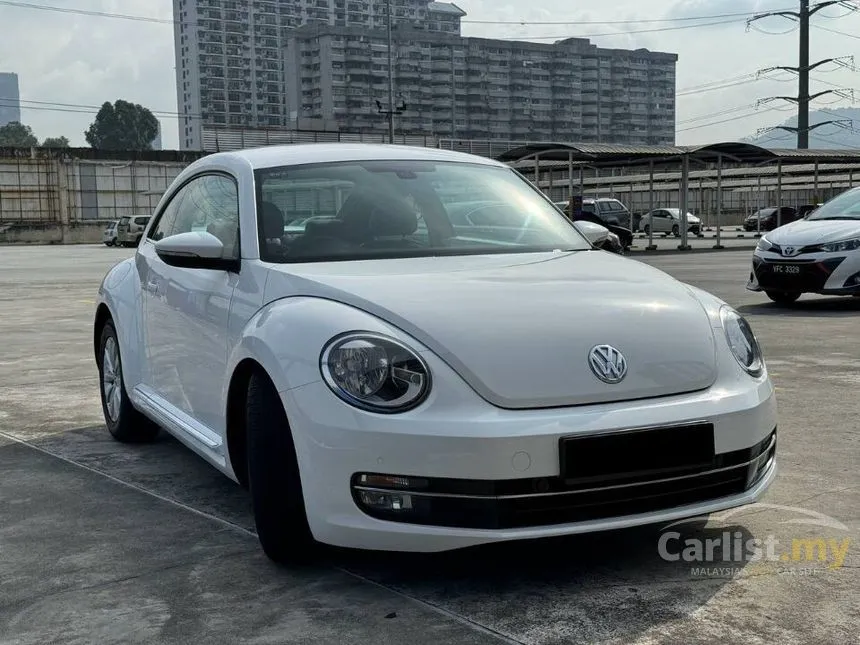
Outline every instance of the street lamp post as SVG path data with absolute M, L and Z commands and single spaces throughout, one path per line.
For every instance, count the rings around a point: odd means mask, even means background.
M 387 42 L 388 64 L 388 118 L 389 140 L 390 145 L 394 143 L 394 102 L 393 79 L 392 31 L 392 0 L 387 0 Z

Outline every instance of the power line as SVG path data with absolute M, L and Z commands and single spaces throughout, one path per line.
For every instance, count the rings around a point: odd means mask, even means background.
M 811 25 L 817 29 L 839 35 L 854 39 L 860 40 L 860 36 L 841 31 L 828 28 L 817 25 Z
M 693 122 L 700 121 L 727 115 L 732 113 L 750 109 L 755 107 L 755 104 L 747 104 L 739 106 L 731 108 L 727 108 L 723 110 L 685 119 L 677 122 L 677 125 L 682 125 Z
M 748 20 L 748 28 L 753 23 L 765 17 L 780 16 L 796 21 L 799 25 L 799 63 L 797 67 L 780 66 L 779 69 L 794 71 L 798 74 L 798 95 L 794 97 L 773 97 L 769 100 L 776 98 L 797 102 L 797 127 L 778 126 L 778 128 L 797 132 L 797 149 L 808 149 L 810 131 L 818 126 L 811 127 L 809 123 L 809 106 L 812 99 L 827 93 L 832 93 L 836 90 L 829 90 L 810 95 L 809 83 L 811 71 L 828 62 L 838 62 L 838 59 L 830 58 L 810 64 L 810 34 L 811 18 L 825 8 L 831 6 L 840 6 L 854 12 L 859 8 L 846 0 L 823 0 L 811 5 L 810 0 L 799 0 L 799 10 L 770 11 L 766 13 L 758 14 Z M 855 36 L 827 28 L 819 27 L 818 28 L 841 35 L 859 39 Z
M 687 127 L 687 128 L 676 129 L 676 133 L 678 133 L 710 127 L 716 125 L 738 121 L 760 114 L 773 111 L 787 111 L 786 109 L 772 108 L 767 108 L 764 110 L 760 110 L 737 116 L 705 124 Z
M 640 19 L 600 21 L 596 20 L 592 21 L 579 20 L 565 21 L 524 21 L 520 20 L 510 21 L 476 20 L 461 20 L 462 24 L 518 25 L 560 25 L 609 24 L 650 24 L 670 22 L 680 22 L 702 20 L 707 20 L 750 16 L 752 12 L 742 12 L 738 13 L 728 13 L 699 16 L 653 19 Z
M 44 5 L 40 5 L 12 0 L 0 0 L 0 5 L 62 13 L 129 20 L 159 24 L 175 24 L 194 25 L 199 23 L 191 21 L 178 21 L 144 16 Z M 658 33 L 744 22 L 740 17 L 735 19 L 707 22 L 699 24 L 615 32 L 575 35 L 568 34 L 557 36 L 522 36 L 494 38 L 498 40 L 561 40 L 571 38 L 589 38 L 648 33 Z M 611 22 L 596 21 L 582 24 L 635 24 L 624 21 Z M 543 23 L 533 22 L 525 25 L 554 24 L 578 24 L 576 23 Z M 216 18 L 209 19 L 221 22 L 239 22 Z M 749 12 L 730 15 L 749 16 Z M 647 23 L 657 21 L 642 21 Z M 524 24 L 518 22 L 510 24 Z M 700 20 L 705 18 L 695 18 Z
M 573 38 L 590 38 L 616 36 L 651 33 L 658 33 L 691 29 L 744 22 L 743 18 L 730 20 L 717 21 L 692 25 L 687 25 L 658 28 L 612 32 L 581 34 L 571 34 L 552 36 L 524 36 L 494 37 L 491 39 L 498 40 L 563 40 Z M 468 38 L 476 38 L 473 35 Z
M 62 13 L 84 15 L 98 17 L 105 17 L 164 24 L 176 24 L 180 21 L 175 21 L 171 19 L 162 19 L 151 17 L 133 15 L 65 7 L 48 6 L 10 0 L 0 0 L 0 5 L 10 6 L 19 8 L 34 9 Z M 186 20 L 185 24 L 189 24 Z
M 518 25 L 601 25 L 645 24 L 653 24 L 734 18 L 749 17 L 751 12 L 741 12 L 671 18 L 647 19 L 607 20 L 538 21 L 525 21 L 461 20 L 461 24 Z M 0 4 L 13 7 L 100 17 L 105 17 L 163 24 L 177 24 L 181 21 L 185 24 L 195 24 L 191 22 L 127 14 L 66 7 L 43 5 L 13 0 L 0 0 Z
M 102 107 L 83 104 L 66 103 L 43 101 L 23 100 L 15 100 L 9 97 L 0 97 L 0 107 L 16 107 L 20 104 L 21 109 L 31 110 L 88 114 L 96 114 Z M 198 115 L 185 114 L 177 112 L 156 110 L 150 110 L 155 117 L 174 118 L 202 118 Z

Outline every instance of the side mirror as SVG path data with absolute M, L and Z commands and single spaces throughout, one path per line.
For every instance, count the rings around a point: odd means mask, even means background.
M 155 250 L 158 256 L 168 265 L 185 268 L 237 271 L 240 263 L 238 259 L 227 259 L 223 258 L 224 246 L 220 239 L 210 233 L 203 231 L 191 231 L 164 238 L 155 243 Z
M 605 227 L 595 223 L 583 220 L 578 220 L 572 223 L 582 235 L 594 246 L 598 246 L 604 242 L 608 237 L 610 231 Z

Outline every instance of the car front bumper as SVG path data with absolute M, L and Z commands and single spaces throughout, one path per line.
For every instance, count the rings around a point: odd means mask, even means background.
M 309 524 L 317 541 L 336 546 L 379 550 L 435 552 L 494 542 L 560 536 L 672 521 L 753 503 L 762 496 L 776 476 L 776 403 L 771 382 L 767 376 L 757 379 L 724 378 L 706 391 L 639 401 L 539 410 L 502 410 L 489 405 L 465 388 L 438 378 L 429 399 L 415 410 L 397 415 L 370 414 L 345 405 L 321 381 L 282 392 L 296 445 Z M 562 439 L 619 434 L 633 429 L 657 428 L 705 421 L 713 426 L 714 463 L 695 471 L 664 473 L 625 479 L 593 477 L 590 482 L 562 476 Z M 366 503 L 367 495 L 396 499 L 397 509 L 375 510 Z M 423 491 L 403 489 L 403 484 L 423 484 Z M 380 475 L 391 483 L 379 486 Z
M 750 275 L 746 287 L 750 291 L 763 291 L 813 293 L 828 295 L 849 295 L 860 294 L 860 252 L 824 253 L 803 254 L 795 257 L 786 257 L 774 252 L 756 250 L 753 255 Z

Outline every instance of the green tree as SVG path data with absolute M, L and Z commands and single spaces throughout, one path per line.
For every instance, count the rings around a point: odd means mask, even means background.
M 30 127 L 16 121 L 14 121 L 0 127 L 0 147 L 33 147 L 38 146 L 38 140 Z
M 46 148 L 68 148 L 70 145 L 69 139 L 63 135 L 59 137 L 49 137 L 44 140 L 41 145 Z
M 152 142 L 158 134 L 158 121 L 150 110 L 140 105 L 121 100 L 117 100 L 112 106 L 109 101 L 103 104 L 93 122 L 85 133 L 86 140 L 93 148 L 105 150 L 150 150 Z

